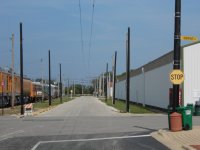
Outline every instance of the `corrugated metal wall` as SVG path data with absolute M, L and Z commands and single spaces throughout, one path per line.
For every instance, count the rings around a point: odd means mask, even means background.
M 172 63 L 169 64 L 168 64 L 145 73 L 145 101 L 147 105 L 156 106 L 156 107 L 165 108 L 169 105 L 169 88 L 173 87 L 169 79 L 169 75 L 172 69 Z
M 184 105 L 188 104 L 186 103 L 191 103 L 195 104 L 195 101 L 199 100 L 200 96 L 200 44 L 198 43 L 199 44 L 192 45 L 184 48 L 183 50 L 183 54 L 184 64 L 183 66 L 185 78 L 184 83 Z
M 144 66 L 144 68 L 139 68 L 133 71 L 133 75 L 130 80 L 130 99 L 131 101 L 145 105 L 149 105 L 158 107 L 166 109 L 169 104 L 169 88 L 172 88 L 172 84 L 169 79 L 169 75 L 173 69 L 173 63 L 172 65 L 173 57 L 173 53 L 171 52 L 166 54 Z M 196 104 L 194 102 L 200 99 L 200 42 L 189 45 L 183 46 L 183 66 L 182 66 L 184 73 L 185 77 L 184 84 L 180 86 L 183 90 L 183 104 L 186 105 L 190 103 Z M 125 85 L 125 78 L 122 78 L 122 80 L 116 83 L 116 98 L 126 100 Z M 147 71 L 144 69 L 147 68 Z
M 130 81 L 130 101 L 138 103 L 145 105 L 149 105 L 158 107 L 166 109 L 169 104 L 169 90 L 172 86 L 171 82 L 169 80 L 169 73 L 171 72 L 172 68 L 172 63 L 160 67 L 147 72 L 145 72 L 145 70 L 140 74 L 131 78 Z M 126 99 L 125 86 L 125 80 L 124 80 L 117 83 L 116 84 L 116 98 L 125 100 Z
M 125 100 L 126 96 L 125 89 L 125 80 L 121 81 L 116 83 L 115 95 L 117 99 Z

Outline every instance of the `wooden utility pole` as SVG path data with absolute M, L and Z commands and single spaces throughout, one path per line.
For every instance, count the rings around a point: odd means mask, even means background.
M 126 112 L 129 112 L 129 108 L 130 94 L 130 27 L 128 27 L 127 41 L 126 56 Z
M 50 50 L 48 51 L 49 61 L 49 106 L 51 106 L 51 63 Z
M 22 23 L 20 23 L 20 91 L 21 95 L 20 93 L 21 107 L 21 115 L 24 115 L 24 105 L 23 107 L 24 103 L 24 95 L 23 80 L 23 44 L 22 29 Z
M 117 51 L 115 51 L 114 60 L 113 73 L 113 100 L 112 101 L 114 105 L 115 103 L 115 91 L 116 87 L 115 89 L 116 77 L 116 65 L 117 55 Z
M 108 87 L 108 62 L 106 65 L 106 78 L 105 91 L 105 101 L 107 102 L 108 93 L 107 95 Z
M 69 78 L 68 80 L 68 84 L 67 93 L 69 99 L 69 87 L 70 89 L 69 84 Z
M 62 78 L 61 67 L 61 63 L 59 64 L 60 72 L 60 81 L 59 86 L 60 92 L 59 90 L 60 96 L 60 101 L 62 104 Z

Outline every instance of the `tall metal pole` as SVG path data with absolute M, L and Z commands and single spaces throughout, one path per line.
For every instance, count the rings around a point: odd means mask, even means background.
M 180 38 L 181 34 L 181 0 L 175 0 L 175 24 L 174 41 L 174 60 L 173 69 L 180 69 L 180 56 L 181 42 Z M 173 111 L 176 111 L 176 107 L 180 106 L 179 105 L 179 85 L 174 85 L 173 83 Z
M 126 73 L 126 112 L 129 112 L 129 107 L 130 93 L 130 27 L 128 27 L 127 41 L 127 45 L 126 52 L 127 50 L 126 55 L 126 61 L 127 59 L 126 66 L 127 64 Z
M 107 103 L 107 94 L 108 96 L 107 92 L 108 80 L 108 62 L 106 65 L 106 78 L 105 91 L 105 100 Z
M 109 99 L 111 96 L 111 85 L 110 87 L 111 79 L 111 73 L 109 71 L 108 84 L 108 90 L 109 88 L 108 93 L 109 91 L 108 95 Z
M 59 64 L 60 68 L 60 101 L 62 104 L 62 84 L 61 71 L 61 64 Z
M 96 80 L 94 78 L 94 96 L 96 96 Z
M 13 108 L 14 107 L 15 95 L 15 90 L 14 77 L 14 34 L 12 34 L 12 98 L 11 107 Z
M 116 63 L 117 55 L 117 51 L 115 51 L 114 64 L 114 69 L 113 74 L 114 72 L 113 77 L 113 104 L 115 104 L 115 91 L 116 87 L 115 89 L 116 77 Z
M 96 82 L 97 82 L 96 86 L 98 87 L 96 87 L 97 91 L 97 98 L 99 95 L 99 81 L 97 76 Z
M 2 76 L 2 100 L 1 98 L 2 106 L 2 117 L 4 114 L 4 97 L 3 90 L 4 86 L 3 75 Z
M 75 81 L 73 81 L 73 88 L 74 98 L 75 96 Z
M 68 80 L 68 84 L 67 93 L 69 99 L 69 87 L 70 89 L 69 84 L 69 78 Z
M 23 108 L 24 102 L 24 96 L 23 81 L 23 44 L 22 29 L 22 23 L 20 23 L 20 90 L 21 96 L 20 94 L 21 106 L 21 115 L 24 115 L 24 106 Z
M 101 74 L 99 77 L 99 95 L 100 97 L 102 92 L 101 85 Z
M 48 54 L 49 58 L 49 107 L 51 104 L 51 66 L 50 53 L 50 49 Z
M 81 84 L 82 88 L 82 97 L 83 95 L 83 83 Z
M 102 92 L 103 90 L 102 94 L 103 92 L 103 98 L 105 95 L 105 78 L 104 73 L 103 71 L 102 78 Z
M 44 87 L 43 74 L 43 59 L 41 57 L 41 64 L 42 78 L 42 103 L 44 100 Z

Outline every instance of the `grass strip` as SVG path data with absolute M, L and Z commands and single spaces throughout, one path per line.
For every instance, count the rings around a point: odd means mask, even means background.
M 20 114 L 21 110 L 21 105 L 17 105 L 19 106 L 14 106 L 14 108 L 8 107 L 10 108 L 4 108 L 3 111 L 4 112 L 3 115 L 9 115 Z M 46 100 L 42 102 L 41 101 L 39 102 L 33 103 L 33 107 L 34 111 L 41 110 L 39 109 L 44 109 L 49 107 L 49 102 L 50 101 Z M 62 103 L 60 103 L 60 98 L 56 98 L 58 99 L 52 99 L 51 108 L 52 106 L 56 106 Z M 62 98 L 62 102 L 65 103 L 63 102 L 67 102 L 73 99 L 74 98 L 71 98 L 66 96 Z M 0 117 L 2 114 L 2 109 L 0 109 Z
M 33 106 L 34 109 L 42 109 L 50 107 L 49 106 L 49 101 L 48 100 L 44 100 L 46 101 L 34 103 Z M 55 106 L 61 104 L 60 99 L 61 98 L 55 98 L 57 99 L 52 99 L 51 104 L 51 106 Z M 62 100 L 63 104 L 65 102 L 67 102 L 73 99 L 72 97 L 72 99 L 66 96 L 67 97 L 63 97 Z
M 131 109 L 129 109 L 130 111 L 128 112 L 133 113 L 139 114 L 150 113 L 156 113 L 154 112 L 148 108 L 143 106 L 130 103 L 129 108 Z M 111 99 L 107 99 L 107 102 L 104 101 L 106 100 L 101 100 L 108 105 L 113 107 L 119 110 L 121 111 L 119 112 L 126 112 L 126 102 L 121 100 L 115 100 L 115 105 L 112 104 L 112 100 Z

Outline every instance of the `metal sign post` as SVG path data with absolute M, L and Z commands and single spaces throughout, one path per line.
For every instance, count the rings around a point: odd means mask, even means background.
M 174 70 L 178 69 L 179 71 L 180 67 L 180 52 L 181 46 L 180 48 L 181 42 L 181 38 L 180 40 L 181 34 L 181 0 L 175 0 L 175 24 L 174 41 L 174 61 L 173 68 Z M 177 84 L 173 84 L 173 112 L 177 111 L 176 110 L 176 106 L 177 107 L 179 106 L 178 101 L 179 103 L 179 85 Z

